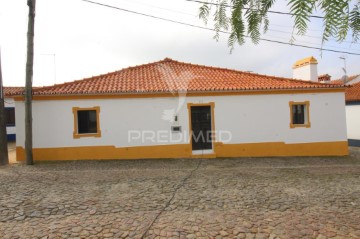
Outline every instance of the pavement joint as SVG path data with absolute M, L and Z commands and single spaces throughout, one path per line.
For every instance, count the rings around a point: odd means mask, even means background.
M 45 238 L 49 239 L 66 238 L 144 238 L 148 239 L 159 238 L 214 238 L 218 239 L 233 238 L 269 238 L 273 239 L 304 238 L 324 239 L 329 238 L 345 239 L 360 238 L 360 153 L 344 157 L 249 158 L 219 159 L 164 159 L 101 161 L 37 162 L 31 167 L 22 164 L 0 167 L 0 239 L 23 238 Z
M 188 179 L 190 179 L 195 172 L 199 169 L 202 161 L 203 160 L 199 159 L 198 162 L 197 166 L 185 177 L 181 180 L 181 184 L 178 185 L 175 189 L 170 199 L 162 209 L 156 216 L 152 221 L 148 228 L 147 229 L 141 237 L 141 239 L 143 239 L 148 232 L 151 228 L 155 222 L 161 215 L 165 210 L 165 209 L 169 207 L 170 203 L 172 202 L 175 197 L 175 196 L 179 189 L 183 187 Z

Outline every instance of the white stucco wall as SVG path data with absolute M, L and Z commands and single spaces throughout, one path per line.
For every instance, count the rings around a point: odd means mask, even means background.
M 310 81 L 318 82 L 318 77 L 317 64 L 308 64 L 306 65 L 294 68 L 293 71 L 293 77 L 294 79 L 298 79 Z
M 347 141 L 346 128 L 344 93 L 315 93 L 313 94 L 287 94 L 202 97 L 187 97 L 184 105 L 180 108 L 178 125 L 182 126 L 182 133 L 174 133 L 180 135 L 189 133 L 189 121 L 187 103 L 204 103 L 215 102 L 215 131 L 226 130 L 232 133 L 232 139 L 228 144 L 267 142 L 303 143 L 310 142 Z M 75 146 L 89 146 L 93 145 L 100 146 L 112 145 L 119 147 L 171 144 L 166 142 L 147 142 L 136 141 L 128 142 L 128 130 L 151 131 L 169 131 L 172 123 L 161 119 L 165 109 L 169 110 L 178 108 L 178 98 L 144 98 L 142 99 L 77 100 L 51 101 L 33 101 L 33 120 L 34 148 L 70 147 Z M 74 121 L 72 107 L 93 107 L 100 106 L 100 126 L 102 135 L 100 139 L 95 137 L 73 139 Z M 311 128 L 290 128 L 290 114 L 289 101 L 310 101 L 310 116 Z M 24 147 L 24 102 L 16 102 L 17 145 Z
M 15 103 L 13 98 L 5 98 L 5 107 L 15 107 Z M 7 133 L 8 134 L 16 134 L 16 126 L 11 126 L 13 127 L 6 127 Z
M 348 138 L 351 139 L 353 139 L 360 140 L 360 104 L 356 105 L 347 105 L 346 108 L 347 129 Z

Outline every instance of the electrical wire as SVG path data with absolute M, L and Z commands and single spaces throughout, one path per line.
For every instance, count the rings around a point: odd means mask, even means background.
M 136 1 L 132 0 L 122 0 L 125 1 L 142 5 L 167 11 L 173 12 L 196 17 L 197 16 L 189 13 L 178 11 L 171 9 L 165 8 Z M 289 26 L 282 25 L 276 24 L 271 24 L 271 26 L 286 28 L 289 28 L 293 29 L 293 27 Z M 307 37 L 317 39 L 322 39 L 322 37 L 313 36 L 309 35 L 301 35 L 301 37 Z M 281 30 L 268 29 L 268 31 L 270 31 L 282 33 L 286 33 L 291 34 L 290 32 L 281 31 Z M 351 44 L 359 44 L 360 46 L 360 43 L 352 42 L 343 40 L 342 43 L 343 42 Z M 321 30 L 316 30 L 308 29 L 308 31 L 321 32 L 323 31 Z M 348 49 L 349 48 L 338 47 L 334 46 L 330 46 L 334 48 Z M 335 39 L 328 39 L 328 41 L 339 42 Z M 195 1 L 198 2 L 203 2 L 201 1 Z
M 321 43 L 311 42 L 299 40 L 296 39 L 294 42 L 301 43 L 309 45 L 309 44 L 311 45 L 315 45 L 321 47 Z M 289 39 L 281 36 L 277 36 L 269 34 L 265 34 L 265 36 L 273 38 L 277 38 L 279 39 L 286 40 Z M 344 47 L 340 47 L 331 45 L 327 45 L 327 47 L 329 47 L 337 49 L 343 49 L 347 50 L 350 48 Z M 360 49 L 351 49 L 354 50 L 358 51 Z
M 147 17 L 151 18 L 165 21 L 175 23 L 180 25 L 189 26 L 195 28 L 212 31 L 216 31 L 214 29 L 200 26 L 192 24 L 169 19 L 152 15 L 135 11 L 118 7 L 105 4 L 88 0 L 79 0 L 81 1 L 97 5 L 122 11 L 130 13 Z M 273 40 L 262 38 L 259 39 L 262 41 L 274 43 L 285 45 L 295 46 L 310 49 L 314 49 L 324 51 L 354 55 L 359 55 L 360 57 L 360 53 L 349 52 L 345 51 L 340 51 L 326 48 L 309 46 L 297 44 L 291 44 L 291 43 L 274 40 Z M 218 31 L 221 33 L 230 34 L 229 32 L 223 31 Z M 247 36 L 246 36 L 244 37 L 251 38 Z
M 218 6 L 222 5 L 227 7 L 229 8 L 233 8 L 233 6 L 227 4 L 223 4 L 208 2 L 197 0 L 186 0 L 184 1 L 193 2 L 205 4 L 208 4 Z M 267 12 L 271 13 L 285 15 L 295 16 L 297 14 L 287 13 L 289 12 L 273 11 L 270 10 Z M 323 19 L 324 17 L 316 15 L 311 15 L 308 17 L 315 18 Z M 243 8 L 247 10 L 251 8 L 245 8 L 245 7 Z
M 274 24 L 272 22 L 271 26 L 281 27 L 284 28 L 288 28 L 292 29 L 295 27 L 286 25 Z M 308 29 L 307 31 L 319 32 L 323 32 L 323 30 L 317 29 Z
M 283 33 L 290 34 L 292 33 L 286 31 L 276 30 L 269 28 L 268 31 Z M 317 39 L 321 39 L 323 38 L 315 36 L 309 35 L 300 35 L 300 37 L 305 37 Z M 360 43 L 351 42 L 347 41 L 341 41 L 343 42 L 351 44 L 360 44 Z M 329 41 L 333 41 L 338 42 L 334 39 L 329 39 Z
M 182 14 L 190 16 L 196 17 L 198 16 L 190 13 L 189 13 L 181 11 L 171 9 L 167 8 L 165 8 L 149 4 L 142 2 L 131 0 L 122 0 L 124 1 L 133 3 L 146 6 L 149 7 L 163 10 L 176 13 Z

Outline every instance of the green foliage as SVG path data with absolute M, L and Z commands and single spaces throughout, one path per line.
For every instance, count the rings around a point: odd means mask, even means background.
M 260 1 L 252 0 L 250 0 L 250 6 L 245 13 L 245 17 L 248 23 L 248 28 L 247 30 L 248 34 L 251 38 L 254 44 L 258 44 L 260 39 L 260 27 L 262 19 L 261 16 Z
M 360 0 L 359 0 L 349 15 L 349 21 L 350 29 L 352 30 L 352 34 L 353 42 L 357 42 L 359 40 L 360 30 Z
M 208 17 L 210 13 L 210 6 L 207 4 L 202 5 L 199 9 L 199 18 L 203 20 L 206 26 L 208 19 Z
M 298 30 L 297 34 L 299 35 L 303 35 L 306 33 L 308 24 L 310 19 L 310 14 L 311 14 L 314 7 L 315 1 L 313 0 L 290 0 L 289 3 L 291 13 L 293 13 L 295 18 L 294 21 L 294 25 L 297 30 Z
M 348 28 L 348 23 L 345 22 L 348 21 L 348 17 L 349 0 L 322 0 L 320 6 L 323 11 L 325 15 L 323 20 L 324 26 L 323 39 L 323 43 L 331 37 L 337 38 L 339 41 L 344 40 L 347 34 Z
M 200 7 L 199 16 L 206 24 L 212 12 L 210 6 L 215 5 L 215 11 L 213 17 L 215 34 L 214 39 L 219 40 L 220 32 L 229 30 L 230 36 L 227 42 L 232 51 L 236 43 L 241 45 L 245 43 L 245 38 L 249 37 L 255 45 L 261 40 L 261 30 L 266 33 L 270 25 L 268 15 L 276 0 L 209 0 Z M 294 29 L 291 37 L 290 42 L 295 42 L 294 34 L 298 35 L 302 35 L 306 34 L 313 13 L 318 9 L 322 12 L 321 16 L 316 18 L 321 18 L 323 22 L 323 33 L 322 42 L 323 44 L 331 38 L 335 38 L 340 42 L 345 40 L 350 33 L 354 42 L 359 41 L 360 27 L 360 0 L 353 1 L 349 0 L 288 0 L 289 11 L 294 21 Z
M 219 38 L 219 35 L 220 31 L 224 30 L 228 30 L 229 24 L 229 19 L 227 16 L 227 5 L 226 7 L 227 1 L 225 0 L 218 0 L 217 3 L 216 10 L 214 16 L 214 20 L 215 22 L 214 26 L 216 33 L 214 37 L 218 42 Z
M 241 45 L 245 43 L 245 42 L 243 37 L 245 33 L 245 27 L 242 14 L 244 4 L 244 0 L 234 0 L 233 3 L 233 8 L 231 20 L 231 25 L 232 33 L 229 38 L 228 45 L 233 48 L 235 42 L 237 42 Z

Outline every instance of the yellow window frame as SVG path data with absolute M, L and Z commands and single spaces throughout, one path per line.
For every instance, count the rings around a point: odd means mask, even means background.
M 290 112 L 290 128 L 294 128 L 301 127 L 309 128 L 311 127 L 310 118 L 310 101 L 297 102 L 291 101 L 289 102 Z M 293 106 L 296 105 L 305 105 L 306 110 L 305 119 L 304 118 L 305 123 L 303 124 L 293 124 Z
M 72 109 L 74 116 L 74 127 L 73 138 L 76 139 L 84 137 L 101 137 L 100 122 L 100 116 L 99 118 L 100 111 L 100 107 L 98 106 L 94 106 L 96 107 L 87 108 L 73 107 Z M 78 111 L 87 111 L 89 110 L 95 110 L 96 112 L 97 127 L 97 131 L 96 133 L 80 134 L 78 132 Z

